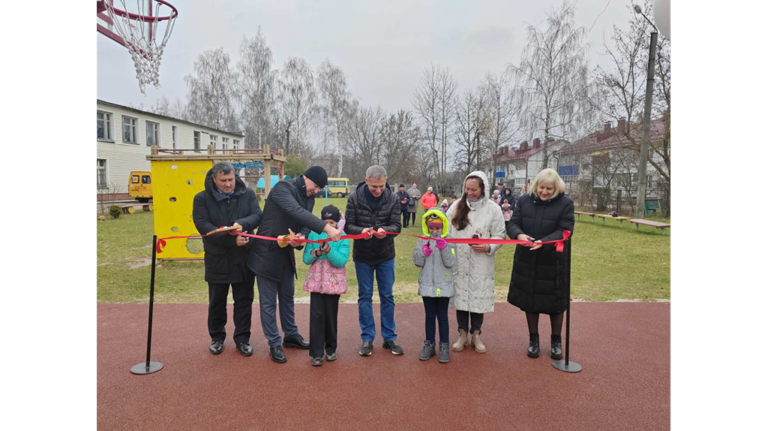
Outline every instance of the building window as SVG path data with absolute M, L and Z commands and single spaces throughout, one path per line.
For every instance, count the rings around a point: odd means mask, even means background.
M 154 122 L 146 121 L 146 128 L 147 134 L 146 145 L 149 146 L 155 145 L 160 146 L 159 137 L 159 124 Z
M 233 140 L 233 148 L 234 150 L 238 150 L 239 148 L 239 140 Z
M 97 139 L 106 140 L 112 140 L 111 131 L 111 114 L 106 112 L 97 111 Z
M 226 150 L 227 148 L 228 150 L 228 146 L 229 138 L 227 137 L 222 137 L 222 149 Z
M 106 163 L 106 159 L 97 159 L 97 188 L 107 188 L 107 174 L 106 170 L 107 168 Z
M 136 127 L 138 120 L 135 118 L 123 116 L 123 142 L 132 143 L 137 143 Z
M 198 131 L 194 131 L 194 150 L 197 152 L 199 152 L 200 148 L 200 132 Z
M 213 146 L 213 147 L 215 150 L 217 146 L 218 136 L 216 135 L 210 135 L 210 145 Z
M 175 151 L 176 148 L 176 126 L 172 126 L 172 146 Z

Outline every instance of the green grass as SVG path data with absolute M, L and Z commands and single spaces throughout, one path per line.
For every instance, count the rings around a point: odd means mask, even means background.
M 670 234 L 667 228 L 662 236 L 658 229 L 641 226 L 638 232 L 633 225 L 625 222 L 621 228 L 615 220 L 607 220 L 605 227 L 598 218 L 592 223 L 588 217 L 582 217 L 574 229 L 572 267 L 572 295 L 575 300 L 596 301 L 637 300 L 650 301 L 670 299 Z M 120 303 L 147 302 L 149 290 L 153 212 L 139 212 L 97 223 L 97 300 L 102 303 Z M 156 269 L 155 300 L 159 303 L 207 303 L 208 295 L 202 262 L 160 261 Z M 402 236 L 396 238 L 395 282 L 394 293 L 396 302 L 421 302 L 417 292 L 418 269 L 412 264 L 412 252 L 417 238 Z M 496 301 L 505 301 L 512 267 L 514 247 L 506 245 L 496 253 Z M 298 277 L 295 296 L 297 302 L 308 301 L 310 295 L 301 288 L 308 267 L 301 262 L 301 254 L 297 251 Z M 354 303 L 357 299 L 357 281 L 351 255 L 347 270 L 349 290 L 340 300 Z M 404 228 L 404 233 L 421 234 L 420 220 L 423 213 L 421 208 L 417 214 L 417 227 Z M 347 199 L 329 198 L 329 202 L 344 211 Z M 314 210 L 317 216 L 325 203 L 325 199 L 318 198 Z M 652 220 L 665 221 L 659 217 Z M 379 300 L 374 293 L 374 302 Z M 254 293 L 258 301 L 258 290 Z

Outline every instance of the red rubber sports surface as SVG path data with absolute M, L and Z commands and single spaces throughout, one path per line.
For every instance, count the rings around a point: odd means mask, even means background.
M 542 316 L 540 326 L 542 356 L 533 360 L 525 355 L 528 339 L 524 313 L 506 303 L 496 303 L 496 311 L 485 315 L 483 338 L 489 352 L 481 355 L 468 348 L 461 352 L 451 352 L 450 364 L 438 364 L 436 356 L 425 362 L 417 360 L 424 340 L 424 312 L 422 304 L 396 304 L 397 337 L 406 354 L 397 357 L 381 348 L 378 304 L 374 304 L 377 332 L 372 357 L 359 357 L 360 334 L 356 304 L 339 304 L 338 361 L 311 368 L 307 350 L 285 349 L 289 362 L 277 365 L 269 359 L 267 343 L 261 331 L 258 303 L 254 305 L 251 341 L 255 355 L 243 358 L 233 344 L 232 305 L 228 306 L 227 338 L 222 355 L 209 354 L 205 304 L 155 304 L 152 359 L 165 365 L 158 373 L 140 376 L 131 374 L 130 367 L 146 360 L 147 304 L 98 304 L 98 425 L 100 429 L 249 429 L 478 429 L 661 430 L 670 428 L 670 303 L 572 303 L 571 359 L 584 367 L 582 373 L 562 373 L 551 366 L 548 317 Z M 296 304 L 296 319 L 302 336 L 309 337 L 308 304 Z M 454 310 L 449 310 L 451 344 L 458 336 Z

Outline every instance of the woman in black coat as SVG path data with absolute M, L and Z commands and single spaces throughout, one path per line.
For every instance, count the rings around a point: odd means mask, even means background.
M 530 337 L 527 355 L 534 358 L 539 356 L 539 345 L 538 322 L 540 313 L 549 314 L 552 328 L 551 343 L 551 358 L 562 359 L 561 332 L 564 312 L 568 306 L 570 279 L 570 241 L 565 241 L 564 252 L 557 252 L 554 244 L 543 245 L 539 243 L 562 239 L 564 230 L 573 231 L 574 225 L 574 205 L 572 200 L 564 194 L 565 184 L 555 170 L 545 169 L 538 174 L 529 188 L 531 192 L 520 197 L 515 207 L 512 218 L 506 226 L 508 236 L 512 239 L 530 241 L 534 244 L 516 245 L 509 291 L 507 301 L 526 312 Z
M 506 200 L 507 200 L 510 206 L 513 210 L 514 211 L 517 195 L 514 194 L 510 188 L 504 188 L 501 199 L 501 203 L 503 204 L 505 199 Z

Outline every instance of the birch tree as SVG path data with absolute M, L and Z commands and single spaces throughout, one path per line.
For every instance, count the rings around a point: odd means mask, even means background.
M 341 69 L 327 59 L 319 66 L 317 77 L 317 86 L 319 95 L 318 110 L 319 118 L 322 126 L 323 146 L 322 155 L 330 152 L 329 147 L 335 151 L 338 163 L 335 172 L 335 176 L 342 177 L 343 170 L 344 136 L 343 130 L 349 119 L 353 107 L 351 101 L 352 97 L 348 89 L 346 77 Z
M 401 109 L 396 113 L 390 115 L 382 120 L 381 125 L 381 134 L 380 145 L 383 151 L 383 157 L 389 178 L 404 178 L 413 171 L 415 164 L 413 159 L 414 153 L 419 144 L 419 129 L 411 111 Z
M 263 148 L 264 143 L 268 142 L 271 132 L 270 113 L 272 109 L 273 98 L 272 94 L 275 90 L 276 71 L 272 70 L 273 58 L 273 53 L 259 27 L 257 33 L 252 39 L 244 38 L 240 46 L 240 59 L 237 64 L 238 76 L 238 94 L 241 108 L 241 120 L 245 133 L 245 148 Z
M 276 100 L 277 108 L 274 113 L 273 125 L 280 127 L 279 132 L 285 133 L 285 139 L 282 144 L 286 154 L 293 152 L 308 156 L 311 151 L 308 140 L 309 130 L 314 121 L 316 93 L 312 68 L 303 58 L 290 57 L 283 66 L 278 81 L 279 92 Z
M 485 94 L 479 89 L 471 89 L 466 91 L 458 98 L 457 107 L 455 115 L 455 141 L 457 145 L 456 159 L 454 164 L 458 170 L 462 171 L 465 176 L 478 168 L 481 156 L 481 135 L 485 134 L 484 126 L 485 122 L 484 99 Z
M 187 111 L 191 121 L 210 127 L 234 131 L 239 130 L 236 108 L 233 95 L 237 77 L 235 73 L 230 70 L 230 57 L 222 48 L 206 51 L 199 55 L 193 66 L 193 72 L 184 78 L 188 88 L 187 97 Z
M 485 131 L 483 133 L 484 139 L 482 143 L 486 154 L 492 158 L 494 170 L 498 163 L 500 148 L 512 142 L 520 128 L 520 120 L 519 115 L 521 108 L 515 100 L 515 94 L 508 75 L 504 74 L 500 76 L 487 74 L 481 90 L 483 94 L 484 104 Z

